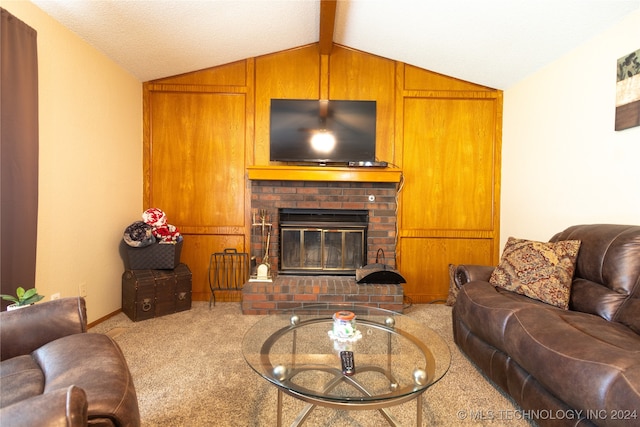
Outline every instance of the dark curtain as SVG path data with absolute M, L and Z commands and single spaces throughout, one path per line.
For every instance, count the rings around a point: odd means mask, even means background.
M 38 90 L 37 35 L 36 31 L 3 9 L 1 9 L 0 36 L 0 200 L 1 204 L 0 219 L 1 226 L 0 247 L 1 270 L 0 277 L 2 294 L 15 294 L 16 287 L 21 286 L 27 289 L 35 286 L 37 231 L 38 196 Z M 3 301 L 2 310 L 9 303 Z

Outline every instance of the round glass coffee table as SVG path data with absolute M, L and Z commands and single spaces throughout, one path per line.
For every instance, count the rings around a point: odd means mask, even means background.
M 392 311 L 350 304 L 321 304 L 306 306 L 266 317 L 257 322 L 244 336 L 242 347 L 244 358 L 251 368 L 268 381 L 278 387 L 277 408 L 277 425 L 282 426 L 282 399 L 284 393 L 308 403 L 291 425 L 300 426 L 317 405 L 336 409 L 355 410 L 379 410 L 389 423 L 395 426 L 397 422 L 387 408 L 415 399 L 417 408 L 417 425 L 422 425 L 422 393 L 446 374 L 451 358 L 448 346 L 436 332 L 409 317 Z M 345 338 L 334 333 L 334 312 L 355 312 L 355 334 Z M 353 372 L 343 370 L 342 359 L 349 351 L 353 356 Z

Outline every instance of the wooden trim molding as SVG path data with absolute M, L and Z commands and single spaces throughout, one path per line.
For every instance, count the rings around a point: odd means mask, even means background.
M 274 180 L 297 181 L 327 181 L 356 182 L 392 182 L 396 183 L 400 182 L 402 174 L 401 170 L 397 168 L 369 168 L 337 167 L 329 166 L 325 167 L 309 166 L 249 166 L 247 169 L 249 180 Z

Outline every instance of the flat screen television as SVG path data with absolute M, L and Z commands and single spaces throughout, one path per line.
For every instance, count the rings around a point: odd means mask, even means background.
M 270 161 L 326 164 L 330 163 L 371 162 L 375 161 L 376 130 L 376 101 L 331 100 L 272 99 L 270 110 Z

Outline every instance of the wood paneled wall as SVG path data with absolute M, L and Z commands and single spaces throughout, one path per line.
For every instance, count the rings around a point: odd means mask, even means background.
M 210 254 L 230 248 L 249 253 L 250 231 L 250 188 L 246 175 L 246 166 L 269 164 L 269 102 L 273 98 L 377 100 L 377 132 L 377 157 L 403 170 L 403 185 L 399 194 L 397 266 L 407 280 L 404 293 L 417 303 L 445 299 L 449 290 L 448 264 L 471 263 L 492 264 L 498 260 L 502 92 L 444 76 L 395 61 L 335 45 L 330 56 L 320 55 L 317 43 L 296 49 L 241 61 L 232 64 L 144 83 L 144 206 L 162 208 L 185 236 L 182 260 L 192 268 L 194 300 L 209 300 L 207 271 Z

